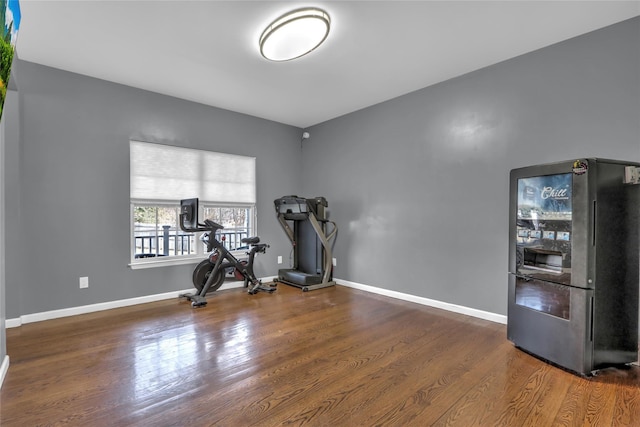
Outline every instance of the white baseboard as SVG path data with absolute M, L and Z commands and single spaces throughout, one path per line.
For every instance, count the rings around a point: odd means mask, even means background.
M 8 372 L 10 361 L 8 354 L 7 356 L 6 354 L 0 366 L 0 390 L 2 387 L 2 385 L 7 372 Z
M 336 283 L 348 287 L 407 301 L 437 308 L 486 320 L 503 324 L 507 324 L 507 316 L 453 304 L 448 303 L 408 294 L 367 285 L 357 283 L 339 279 L 335 279 Z
M 5 324 L 6 328 L 18 327 L 24 324 L 83 314 L 111 309 L 146 303 L 174 298 L 178 298 L 180 294 L 193 292 L 193 288 L 183 290 L 164 293 L 108 302 L 94 304 L 31 314 L 23 315 L 18 318 L 6 319 Z M 243 287 L 243 282 L 236 281 L 225 283 L 218 290 L 222 290 Z M 260 279 L 265 282 L 272 281 L 274 277 L 268 277 Z
M 159 294 L 101 303 L 31 314 L 23 315 L 18 318 L 6 319 L 5 324 L 7 328 L 19 327 L 24 324 L 83 314 L 116 308 L 175 298 L 184 293 L 192 292 L 193 288 L 188 290 L 175 291 Z M 437 308 L 503 324 L 507 324 L 507 317 L 502 315 L 439 301 L 413 295 L 339 279 L 335 279 L 336 283 L 340 285 L 373 293 L 420 304 Z M 243 287 L 243 282 L 230 282 L 223 284 L 220 290 Z M 262 282 L 269 282 L 277 277 L 273 276 L 261 278 Z
M 23 315 L 18 318 L 6 319 L 6 327 L 11 328 L 20 326 L 24 324 L 83 314 L 134 305 L 167 299 L 176 298 L 183 293 L 190 292 L 190 290 L 185 290 L 132 298 L 88 305 L 30 314 Z
M 21 321 L 20 318 L 15 318 L 11 319 L 6 319 L 5 322 L 5 326 L 7 329 L 10 328 L 18 327 L 21 325 Z

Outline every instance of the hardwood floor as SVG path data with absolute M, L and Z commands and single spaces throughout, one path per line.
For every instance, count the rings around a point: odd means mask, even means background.
M 0 393 L 0 423 L 3 427 L 52 425 L 95 426 L 412 426 L 640 426 L 640 367 L 604 370 L 596 377 L 585 379 L 555 368 L 513 347 L 506 339 L 506 326 L 339 286 L 306 293 L 280 284 L 276 293 L 249 296 L 239 288 L 210 295 L 208 307 L 195 310 L 186 302 L 170 300 L 26 325 L 6 331 L 11 365 Z

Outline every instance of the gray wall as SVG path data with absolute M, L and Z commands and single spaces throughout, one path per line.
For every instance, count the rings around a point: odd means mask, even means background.
M 6 335 L 5 331 L 6 309 L 6 278 L 5 274 L 6 268 L 6 231 L 11 228 L 11 223 L 7 227 L 6 220 L 8 208 L 5 201 L 7 193 L 13 196 L 16 185 L 16 183 L 6 179 L 11 178 L 6 172 L 11 166 L 5 160 L 7 154 L 11 157 L 15 157 L 13 150 L 19 146 L 19 137 L 18 96 L 16 91 L 9 90 L 6 95 L 2 115 L 2 124 L 0 135 L 0 164 L 2 167 L 2 173 L 0 173 L 0 192 L 2 195 L 2 200 L 0 214 L 0 312 L 0 364 L 2 363 L 7 353 L 6 348 Z M 10 123 L 14 125 L 7 125 Z
M 337 278 L 506 315 L 508 220 L 508 176 L 511 168 L 589 156 L 640 161 L 640 17 L 612 26 L 439 84 L 309 128 L 311 136 L 303 147 L 303 191 L 306 196 L 326 196 L 332 218 L 341 226 L 335 250 Z
M 267 253 L 256 258 L 256 274 L 265 276 L 277 273 L 276 254 L 285 255 L 290 251 L 288 241 L 278 226 L 273 207 L 273 200 L 281 195 L 300 192 L 300 129 L 294 127 L 131 88 L 18 60 L 14 65 L 20 104 L 20 141 L 8 142 L 5 177 L 7 183 L 6 238 L 6 318 L 15 318 L 21 315 L 191 288 L 192 265 L 187 265 L 138 270 L 130 270 L 129 179 L 129 140 L 134 139 L 257 157 L 257 190 L 258 232 L 272 247 Z M 78 281 L 79 276 L 89 276 L 89 289 L 79 289 Z
M 261 276 L 277 273 L 276 255 L 288 259 L 290 247 L 274 216 L 272 199 L 287 194 L 328 197 L 331 218 L 341 227 L 335 249 L 337 278 L 407 293 L 501 314 L 506 314 L 508 171 L 514 167 L 577 157 L 596 156 L 640 161 L 640 19 L 634 19 L 407 95 L 310 128 L 311 137 L 300 150 L 300 129 L 19 61 L 14 66 L 19 91 L 19 121 L 18 142 L 7 140 L 5 166 L 6 204 L 6 318 L 27 314 L 189 288 L 192 265 L 132 271 L 129 267 L 129 171 L 128 142 L 131 138 L 257 157 L 259 234 L 273 247 L 258 260 L 257 271 Z M 89 276 L 90 288 L 78 290 L 78 276 Z

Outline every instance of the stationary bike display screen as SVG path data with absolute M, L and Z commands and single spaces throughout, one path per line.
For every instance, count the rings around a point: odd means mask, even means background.
M 198 206 L 199 198 L 192 198 L 190 199 L 185 199 L 180 201 L 181 207 L 180 215 L 182 227 L 186 229 L 196 229 L 198 226 Z

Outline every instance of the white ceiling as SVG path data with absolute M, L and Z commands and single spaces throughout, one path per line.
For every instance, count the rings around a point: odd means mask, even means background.
M 304 128 L 327 120 L 608 25 L 640 15 L 640 1 L 319 1 L 315 2 L 283 1 L 97 1 L 21 0 L 22 20 L 17 43 L 17 54 L 20 59 Z M 310 5 L 324 8 L 331 16 L 332 28 L 326 43 L 309 55 L 295 61 L 276 63 L 265 60 L 259 54 L 257 40 L 266 25 L 288 10 Z

